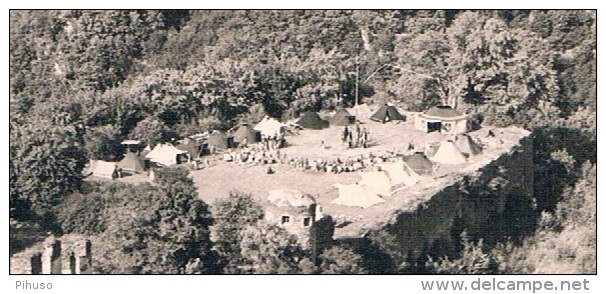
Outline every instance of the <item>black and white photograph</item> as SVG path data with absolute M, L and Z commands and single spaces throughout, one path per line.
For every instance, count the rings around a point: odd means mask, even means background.
M 254 9 L 204 10 L 152 9 L 58 10 L 11 9 L 9 19 L 9 275 L 17 275 L 17 289 L 44 289 L 49 284 L 31 284 L 30 275 L 418 275 L 538 275 L 597 275 L 597 10 L 547 9 L 504 10 L 486 9 L 358 9 L 262 10 Z M 587 290 L 582 276 L 571 277 L 570 290 Z

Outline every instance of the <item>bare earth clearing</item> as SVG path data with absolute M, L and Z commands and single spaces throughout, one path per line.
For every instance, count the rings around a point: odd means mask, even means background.
M 487 138 L 488 129 L 482 129 L 469 134 L 478 139 L 489 148 L 482 153 L 463 164 L 453 165 L 441 165 L 434 177 L 425 177 L 413 187 L 406 187 L 385 198 L 386 202 L 365 209 L 338 205 L 330 203 L 338 196 L 338 191 L 333 185 L 337 183 L 351 184 L 360 180 L 359 172 L 337 174 L 311 171 L 301 171 L 286 164 L 274 164 L 275 174 L 266 174 L 267 165 L 239 165 L 232 163 L 222 162 L 217 156 L 211 162 L 215 163 L 209 168 L 191 172 L 201 198 L 206 202 L 212 205 L 217 198 L 225 197 L 233 190 L 252 194 L 257 201 L 264 204 L 270 190 L 283 188 L 296 189 L 313 195 L 321 206 L 324 213 L 330 215 L 342 224 L 349 224 L 336 229 L 335 236 L 358 236 L 370 228 L 387 221 L 399 210 L 409 210 L 414 209 L 444 187 L 454 183 L 465 173 L 472 172 L 492 161 L 515 146 L 528 132 L 517 128 L 495 129 L 496 138 Z M 439 142 L 450 137 L 435 132 L 428 134 L 414 129 L 413 118 L 408 116 L 408 122 L 384 124 L 368 121 L 363 124 L 370 129 L 370 142 L 373 147 L 348 149 L 340 142 L 339 137 L 342 127 L 332 127 L 322 130 L 302 130 L 297 134 L 285 137 L 289 146 L 279 151 L 291 158 L 297 156 L 312 159 L 344 159 L 361 154 L 366 156 L 370 153 L 381 154 L 387 151 L 397 151 L 404 152 L 411 141 L 419 150 L 427 143 Z M 326 147 L 320 146 L 323 140 Z

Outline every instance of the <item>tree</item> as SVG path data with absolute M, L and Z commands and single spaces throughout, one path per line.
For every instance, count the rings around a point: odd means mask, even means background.
M 256 224 L 247 226 L 242 232 L 241 241 L 241 254 L 243 258 L 243 263 L 239 266 L 244 272 L 256 274 L 293 274 L 302 272 L 300 265 L 309 265 L 309 259 L 306 255 L 306 253 L 297 242 L 296 236 L 290 234 L 280 227 L 262 222 Z
M 498 274 L 498 265 L 492 255 L 484 251 L 488 251 L 484 248 L 482 240 L 480 240 L 476 243 L 469 240 L 465 232 L 461 234 L 463 249 L 460 253 L 460 257 L 452 260 L 447 257 L 441 258 L 437 261 L 430 260 L 430 267 L 435 273 L 442 274 Z
M 89 128 L 86 133 L 85 138 L 85 147 L 87 150 L 89 158 L 97 160 L 111 161 L 113 162 L 119 160 L 122 155 L 121 139 L 119 135 L 119 130 L 110 125 L 94 128 Z
M 166 142 L 171 138 L 169 138 L 171 133 L 168 127 L 162 122 L 152 117 L 148 117 L 137 124 L 130 134 L 130 136 L 133 139 L 141 140 L 142 142 L 151 146 L 152 147 L 160 143 Z
M 505 113 L 509 115 L 511 124 L 515 115 L 527 111 L 535 111 L 534 116 L 539 116 L 543 120 L 554 115 L 552 100 L 557 94 L 556 72 L 549 67 L 551 60 L 545 53 L 545 49 L 541 40 L 536 34 L 524 29 L 512 29 L 502 20 L 475 12 L 465 12 L 457 15 L 451 25 L 445 30 L 428 30 L 424 33 L 407 37 L 396 46 L 396 52 L 399 56 L 399 64 L 406 70 L 401 73 L 399 84 L 413 89 L 411 99 L 416 101 L 420 97 L 433 104 L 439 96 L 440 103 L 467 110 L 486 113 L 487 118 L 496 113 Z
M 105 193 L 110 193 L 107 229 L 102 235 L 108 247 L 104 249 L 104 271 L 112 273 L 152 273 L 161 274 L 193 272 L 200 273 L 216 273 L 215 257 L 211 250 L 211 245 L 209 227 L 212 221 L 207 205 L 199 199 L 192 179 L 188 177 L 186 169 L 164 169 L 158 171 L 156 177 L 157 187 L 146 184 L 134 186 L 118 185 L 109 187 Z
M 321 262 L 319 267 L 322 274 L 366 274 L 367 272 L 362 265 L 362 256 L 359 255 L 348 249 L 336 246 L 334 246 L 324 251 L 319 257 L 320 262 Z
M 54 208 L 56 217 L 61 228 L 64 233 L 76 233 L 86 235 L 94 235 L 102 233 L 106 227 L 106 210 L 105 199 L 101 193 L 95 192 L 87 194 L 75 193 L 64 198 L 61 203 Z
M 32 210 L 39 214 L 47 213 L 51 207 L 59 203 L 62 197 L 68 194 L 79 191 L 82 181 L 82 170 L 86 161 L 86 155 L 78 140 L 77 132 L 73 127 L 65 126 L 56 126 L 44 121 L 33 122 L 29 121 L 22 126 L 11 126 L 10 136 L 11 162 L 10 176 L 12 190 L 10 191 L 11 207 L 18 210 Z
M 255 202 L 251 195 L 238 192 L 232 191 L 226 199 L 219 199 L 213 206 L 213 213 L 214 223 L 212 227 L 212 233 L 214 245 L 213 249 L 219 253 L 224 268 L 224 272 L 229 273 L 238 273 L 237 265 L 242 264 L 241 247 L 241 233 L 248 225 L 253 225 L 263 217 L 263 209 L 259 204 Z

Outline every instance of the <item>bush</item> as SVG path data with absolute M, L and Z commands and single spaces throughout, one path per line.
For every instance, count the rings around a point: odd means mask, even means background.
M 55 212 L 57 220 L 64 233 L 78 233 L 88 235 L 92 235 L 101 233 L 106 229 L 105 212 L 105 204 L 104 197 L 98 193 L 82 194 L 76 193 L 64 198 L 61 204 L 55 207 Z

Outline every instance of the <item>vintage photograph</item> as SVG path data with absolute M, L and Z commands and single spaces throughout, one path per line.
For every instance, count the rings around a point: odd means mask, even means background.
M 597 149 L 596 10 L 10 10 L 9 129 L 10 274 L 159 274 L 340 274 L 463 275 L 482 274 L 597 274 L 597 240 L 596 221 Z

